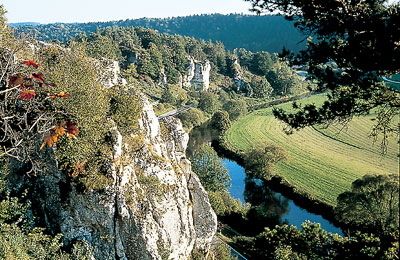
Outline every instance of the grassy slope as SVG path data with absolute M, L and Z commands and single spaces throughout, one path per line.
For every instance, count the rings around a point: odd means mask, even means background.
M 235 148 L 245 151 L 251 147 L 267 140 L 282 144 L 288 151 L 290 155 L 290 161 L 286 164 L 278 164 L 277 169 L 280 174 L 297 187 L 311 193 L 320 199 L 331 204 L 335 204 L 337 195 L 349 189 L 354 180 L 366 174 L 379 174 L 398 173 L 398 161 L 397 157 L 398 145 L 395 136 L 390 139 L 388 153 L 385 157 L 381 157 L 379 144 L 373 144 L 373 140 L 367 137 L 373 124 L 371 120 L 372 116 L 353 119 L 345 130 L 338 134 L 342 126 L 332 126 L 327 129 L 308 127 L 289 136 L 282 131 L 284 125 L 273 117 L 271 107 L 255 111 L 235 122 L 232 127 L 226 134 L 226 141 Z M 302 102 L 322 103 L 324 96 L 318 95 L 303 100 Z M 280 106 L 290 109 L 291 104 L 284 104 Z

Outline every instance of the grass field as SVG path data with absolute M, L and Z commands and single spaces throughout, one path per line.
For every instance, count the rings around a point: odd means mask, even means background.
M 341 126 L 330 126 L 327 130 L 317 125 L 315 128 L 309 127 L 287 136 L 282 130 L 284 125 L 273 117 L 271 108 L 265 108 L 254 112 L 240 119 L 233 124 L 232 128 L 228 130 L 225 136 L 225 141 L 233 147 L 240 150 L 245 151 L 267 140 L 282 144 L 289 151 L 290 159 L 288 163 L 277 164 L 277 172 L 295 186 L 308 192 L 327 203 L 335 205 L 337 196 L 346 190 L 350 190 L 352 182 L 366 174 L 385 174 L 394 173 L 398 174 L 399 170 L 397 137 L 393 136 L 389 140 L 388 153 L 382 157 L 379 143 L 373 144 L 373 140 L 368 137 L 370 129 L 373 125 L 372 116 L 363 117 L 353 119 L 344 130 Z M 321 95 L 316 95 L 297 103 L 322 103 L 325 97 Z M 279 106 L 287 109 L 291 109 L 291 104 L 287 103 Z

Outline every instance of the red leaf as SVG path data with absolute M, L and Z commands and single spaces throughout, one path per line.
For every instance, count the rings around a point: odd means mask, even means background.
M 23 82 L 24 78 L 19 72 L 18 74 L 13 76 L 9 76 L 9 84 L 10 86 L 14 86 L 21 85 Z
M 67 136 L 71 138 L 72 137 L 76 138 L 76 134 L 80 132 L 79 131 L 76 127 L 76 123 L 70 121 L 65 123 L 67 129 L 66 132 L 67 132 Z
M 29 66 L 33 66 L 36 70 L 40 65 L 41 64 L 38 64 L 31 60 L 27 60 L 22 62 L 24 63 L 24 64 L 29 67 Z
M 29 100 L 35 96 L 36 94 L 34 90 L 26 90 L 28 89 L 24 90 L 23 91 L 20 95 L 20 99 L 22 100 L 27 99 L 25 100 Z
M 44 82 L 43 78 L 43 74 L 41 73 L 33 73 L 30 77 L 34 79 L 38 80 L 42 82 Z

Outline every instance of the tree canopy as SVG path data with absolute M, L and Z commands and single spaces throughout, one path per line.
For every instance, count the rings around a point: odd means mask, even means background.
M 383 233 L 393 232 L 399 229 L 399 177 L 395 175 L 385 176 L 381 175 L 377 176 L 367 175 L 360 179 L 357 180 L 352 183 L 352 191 L 345 192 L 339 195 L 338 200 L 338 204 L 336 210 L 338 217 L 342 222 L 359 228 L 371 231 L 379 235 Z
M 313 105 L 298 108 L 296 113 L 288 113 L 282 110 L 275 110 L 275 115 L 289 125 L 290 129 L 296 129 L 317 123 L 329 122 L 333 120 L 346 121 L 353 116 L 369 114 L 377 111 L 377 123 L 372 132 L 373 137 L 383 132 L 383 141 L 387 135 L 398 130 L 393 124 L 392 119 L 399 115 L 400 100 L 399 93 L 388 87 L 382 80 L 382 76 L 389 76 L 400 72 L 400 4 L 397 0 L 391 3 L 387 0 L 352 1 L 322 0 L 307 1 L 289 0 L 244 0 L 252 3 L 254 11 L 260 13 L 266 11 L 283 13 L 287 19 L 293 20 L 295 25 L 308 39 L 307 49 L 296 56 L 290 54 L 291 62 L 307 66 L 309 77 L 318 83 L 317 91 L 329 90 L 328 100 L 320 107 Z
M 230 186 L 230 178 L 229 173 L 225 165 L 211 146 L 207 144 L 197 148 L 190 159 L 192 163 L 192 169 L 199 177 L 203 185 L 207 191 L 222 191 L 220 192 L 226 191 Z

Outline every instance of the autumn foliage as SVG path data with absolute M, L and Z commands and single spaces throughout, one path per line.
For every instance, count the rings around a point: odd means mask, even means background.
M 9 91 L 15 90 L 20 92 L 19 99 L 23 101 L 29 101 L 39 96 L 35 89 L 35 85 L 39 87 L 38 91 L 43 92 L 43 86 L 50 87 L 56 84 L 47 83 L 45 82 L 43 73 L 31 73 L 28 77 L 24 76 L 20 73 L 8 77 L 9 78 L 8 85 L 14 88 Z M 51 127 L 48 133 L 44 136 L 42 145 L 39 150 L 42 150 L 46 145 L 52 147 L 65 133 L 68 138 L 76 138 L 79 131 L 76 126 L 76 123 L 72 121 L 61 121 L 58 125 Z M 52 99 L 59 98 L 68 98 L 69 96 L 64 90 L 56 94 L 48 93 L 45 95 L 40 95 L 40 98 L 44 99 L 48 98 Z M 32 67 L 36 69 L 41 65 L 31 60 L 26 60 L 21 62 L 28 67 Z
M 46 135 L 43 139 L 43 142 L 40 148 L 41 151 L 46 144 L 50 147 L 51 147 L 57 142 L 59 137 L 63 136 L 66 132 L 67 133 L 67 137 L 72 138 L 77 138 L 76 134 L 80 131 L 76 128 L 76 124 L 73 122 L 69 121 L 67 122 L 63 122 L 56 126 L 50 129 L 50 133 Z

